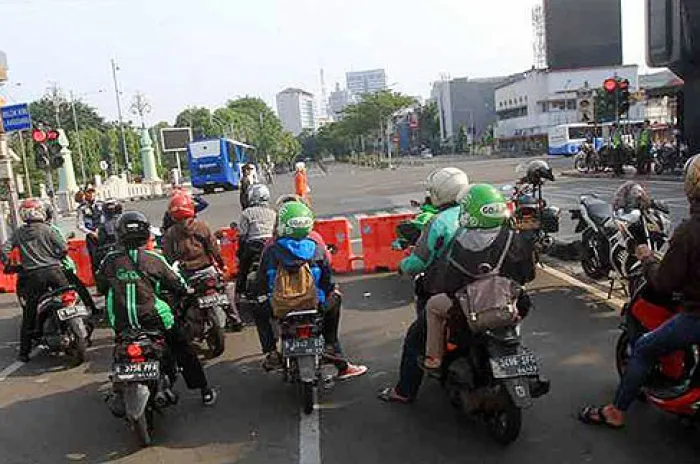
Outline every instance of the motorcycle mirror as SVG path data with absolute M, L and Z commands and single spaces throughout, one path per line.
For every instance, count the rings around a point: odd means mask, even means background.
M 511 194 L 514 189 L 514 186 L 511 184 L 506 184 L 501 187 L 501 191 L 505 194 Z
M 234 221 L 230 223 L 230 228 L 234 230 L 237 230 L 238 228 L 238 223 Z
M 421 206 L 421 203 L 415 200 L 410 200 L 410 204 L 412 207 L 416 207 L 416 208 Z

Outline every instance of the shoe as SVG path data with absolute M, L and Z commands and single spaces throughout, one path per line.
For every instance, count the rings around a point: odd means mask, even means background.
M 342 371 L 338 372 L 338 379 L 343 380 L 363 375 L 368 371 L 367 367 L 363 365 L 354 365 L 347 362 L 347 367 Z
M 263 363 L 263 368 L 268 371 L 279 369 L 282 367 L 282 358 L 280 353 L 276 350 L 270 352 L 266 354 Z
M 208 387 L 201 390 L 203 405 L 207 406 L 211 406 L 215 404 L 217 400 L 217 393 L 215 389 Z
M 230 322 L 228 327 L 229 331 L 234 332 L 240 332 L 242 331 L 244 327 L 243 323 L 239 322 Z
M 30 358 L 28 354 L 20 354 L 18 357 L 18 361 L 25 363 L 29 362 L 30 360 Z

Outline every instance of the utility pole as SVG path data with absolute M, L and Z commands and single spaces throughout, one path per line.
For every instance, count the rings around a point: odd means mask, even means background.
M 117 73 L 119 68 L 113 58 L 111 62 L 115 93 L 121 137 L 123 153 L 126 165 L 127 174 L 130 169 L 130 163 L 126 140 L 121 105 L 120 93 L 118 84 Z M 116 156 L 115 159 L 115 171 L 119 171 L 116 165 L 118 165 Z
M 61 128 L 60 114 L 60 110 L 61 104 L 64 100 L 63 95 L 61 89 L 57 83 L 53 83 L 48 89 L 47 96 L 52 103 L 54 108 L 55 115 L 56 129 Z
M 23 138 L 22 130 L 18 132 L 18 133 L 21 150 L 21 154 L 22 158 L 25 175 L 25 180 L 27 187 L 28 196 L 33 197 L 32 187 L 31 184 L 28 167 L 27 160 L 26 147 Z
M 71 90 L 70 95 L 70 100 L 73 119 L 77 145 L 78 149 L 79 159 L 81 170 L 81 175 L 83 187 L 87 185 L 87 179 L 85 167 L 83 150 L 80 136 L 79 127 L 76 109 L 75 104 L 75 98 L 73 93 Z

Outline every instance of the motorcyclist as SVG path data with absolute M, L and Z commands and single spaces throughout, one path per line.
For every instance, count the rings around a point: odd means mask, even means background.
M 94 187 L 90 186 L 85 189 L 83 197 L 83 201 L 79 206 L 77 210 L 76 228 L 85 234 L 86 245 L 91 259 L 93 273 L 97 270 L 99 263 L 95 255 L 98 245 L 97 230 L 102 221 L 101 203 L 97 201 L 95 197 L 96 191 Z
M 210 204 L 199 195 L 192 196 L 192 200 L 195 206 L 195 213 L 197 214 L 201 212 L 206 209 Z M 163 217 L 161 225 L 161 231 L 164 235 L 167 231 L 175 222 L 170 215 L 169 211 L 167 209 Z M 173 192 L 172 197 L 179 195 L 185 195 L 190 196 L 189 192 L 181 188 L 176 188 Z
M 637 138 L 637 167 L 639 175 L 649 173 L 650 161 L 651 137 L 650 120 L 645 120 L 642 128 Z
M 267 369 L 273 369 L 281 365 L 281 356 L 277 349 L 277 342 L 270 321 L 272 317 L 271 299 L 275 289 L 276 277 L 280 267 L 297 269 L 305 263 L 310 265 L 315 284 L 319 307 L 324 316 L 323 333 L 326 344 L 326 354 L 338 370 L 338 379 L 345 379 L 361 375 L 367 372 L 367 367 L 359 365 L 354 365 L 344 359 L 338 338 L 340 307 L 339 295 L 335 291 L 330 264 L 324 249 L 308 237 L 313 227 L 313 212 L 303 202 L 288 202 L 283 204 L 278 214 L 277 233 L 275 241 L 265 249 L 261 260 L 260 287 L 268 293 L 268 299 L 260 310 L 256 312 L 256 324 L 265 359 L 263 366 Z
M 171 198 L 168 208 L 169 213 L 175 224 L 168 229 L 163 238 L 163 254 L 170 263 L 179 262 L 179 268 L 187 278 L 196 272 L 216 265 L 223 270 L 225 266 L 218 243 L 206 223 L 195 218 L 195 203 L 189 195 L 178 195 Z
M 111 249 L 116 246 L 117 242 L 116 231 L 116 225 L 119 217 L 123 211 L 123 206 L 119 200 L 111 198 L 104 201 L 102 205 L 102 212 L 103 216 L 102 221 L 97 230 L 97 247 L 95 251 L 96 268 L 101 261 Z
M 276 220 L 276 211 L 269 206 L 270 194 L 268 187 L 263 184 L 255 184 L 249 190 L 248 208 L 242 211 L 239 226 L 239 247 L 238 251 L 239 265 L 239 270 L 236 282 L 236 295 L 237 299 L 246 292 L 248 274 L 255 260 L 259 260 L 266 242 L 273 236 Z
M 401 223 L 397 227 L 397 235 L 398 237 L 391 246 L 396 249 L 404 249 L 415 244 L 424 228 L 429 223 L 433 216 L 440 211 L 432 204 L 433 203 L 428 192 L 423 202 L 419 206 L 419 212 L 414 218 Z
M 444 292 L 431 297 L 426 306 L 427 316 L 427 335 L 425 367 L 431 370 L 440 369 L 445 343 L 445 327 L 449 312 L 455 301 L 455 293 L 466 285 L 474 281 L 474 276 L 479 274 L 483 265 L 487 263 L 490 269 L 495 269 L 499 260 L 503 256 L 500 274 L 512 280 L 521 286 L 535 278 L 535 269 L 533 243 L 514 231 L 509 220 L 510 215 L 503 195 L 493 186 L 486 184 L 477 184 L 471 186 L 461 202 L 460 227 L 456 234 L 450 249 L 440 260 L 440 274 Z M 529 300 L 523 292 L 518 305 L 519 316 L 524 317 L 529 309 Z
M 425 277 L 419 281 L 416 290 L 417 295 L 416 308 L 417 318 L 410 326 L 405 336 L 401 359 L 399 381 L 395 387 L 389 387 L 380 391 L 379 396 L 382 401 L 408 403 L 415 397 L 422 381 L 423 370 L 419 365 L 419 356 L 423 353 L 426 341 L 426 322 L 425 305 L 431 296 L 441 292 L 439 277 L 436 266 L 439 259 L 448 248 L 459 226 L 460 207 L 458 201 L 469 187 L 468 175 L 458 168 L 449 167 L 433 171 L 428 177 L 428 189 L 432 202 L 439 211 L 423 230 L 419 239 L 410 256 L 404 259 L 400 265 L 400 272 L 414 276 L 424 272 Z
M 144 249 L 150 234 L 150 222 L 141 212 L 131 211 L 121 215 L 116 226 L 119 247 L 108 254 L 102 262 L 98 274 L 98 288 L 107 295 L 107 318 L 118 339 L 124 331 L 135 329 L 162 331 L 178 366 L 182 369 L 183 376 L 189 389 L 200 389 L 203 404 L 210 405 L 215 403 L 217 395 L 215 390 L 209 386 L 203 370 L 193 346 L 189 343 L 177 323 L 171 307 L 162 299 L 161 290 L 167 290 L 176 295 L 183 297 L 188 294 L 188 288 L 184 280 L 172 269 L 161 255 Z
M 40 298 L 48 291 L 67 286 L 69 282 L 61 268 L 61 264 L 67 253 L 67 245 L 61 233 L 46 223 L 46 212 L 45 207 L 41 200 L 32 198 L 22 201 L 18 212 L 24 223 L 4 245 L 3 254 L 3 259 L 6 263 L 13 250 L 18 249 L 20 266 L 18 276 L 17 293 L 27 302 L 24 307 L 20 337 L 19 361 L 28 362 L 35 330 L 41 330 L 36 327 L 37 307 Z
M 656 360 L 665 355 L 692 345 L 700 344 L 700 268 L 697 264 L 700 260 L 700 154 L 687 161 L 685 169 L 684 187 L 690 206 L 690 218 L 683 221 L 675 230 L 668 249 L 662 260 L 658 260 L 653 252 L 645 245 L 638 246 L 636 252 L 637 257 L 642 263 L 647 281 L 657 292 L 668 294 L 677 293 L 682 296 L 682 310 L 673 317 L 654 330 L 643 335 L 636 341 L 625 372 L 612 402 L 600 407 L 586 406 L 579 411 L 579 419 L 586 424 L 604 425 L 617 429 L 624 426 L 626 413 L 643 386 L 651 367 Z

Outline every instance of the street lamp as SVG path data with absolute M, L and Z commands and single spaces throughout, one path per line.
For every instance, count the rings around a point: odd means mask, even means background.
M 118 84 L 117 73 L 120 69 L 113 58 L 111 62 L 115 93 L 121 137 L 122 141 L 123 153 L 126 165 L 127 176 L 130 169 L 130 163 L 126 140 L 122 114 L 120 93 Z M 115 159 L 115 171 L 118 171 L 117 165 L 116 156 Z

